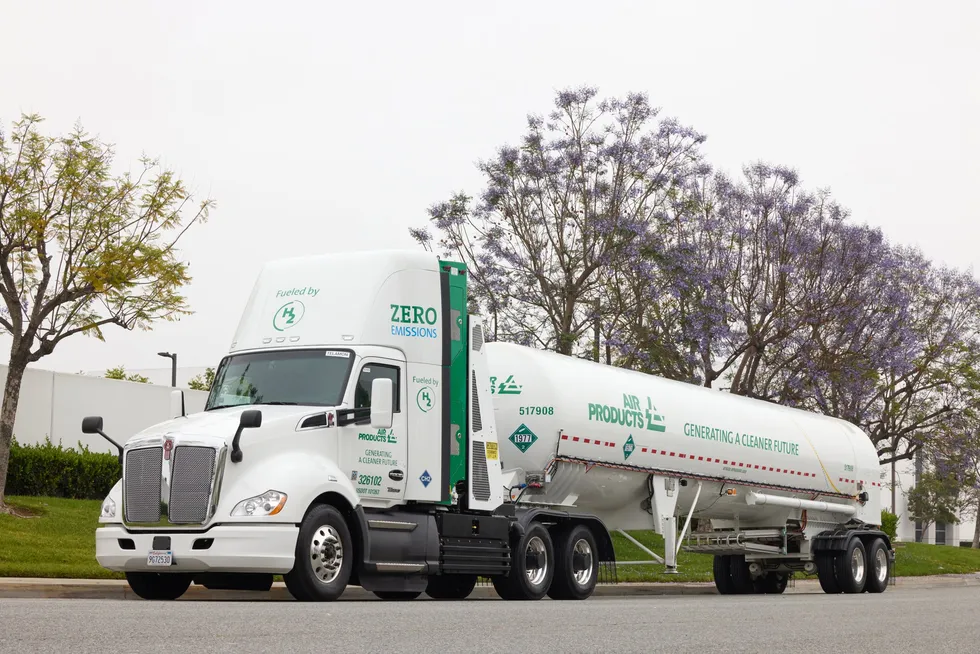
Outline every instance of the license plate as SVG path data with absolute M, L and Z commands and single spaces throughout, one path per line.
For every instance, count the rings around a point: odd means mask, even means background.
M 147 559 L 147 565 L 152 566 L 171 566 L 173 558 L 172 551 L 160 551 L 154 550 L 149 552 Z

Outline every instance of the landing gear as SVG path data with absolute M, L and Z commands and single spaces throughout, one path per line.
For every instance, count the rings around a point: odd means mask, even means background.
M 126 572 L 126 579 L 133 591 L 140 597 L 147 600 L 175 600 L 184 594 L 192 583 L 192 575 L 180 573 Z
M 551 585 L 554 574 L 554 547 L 548 530 L 539 523 L 532 523 L 523 535 L 514 550 L 510 573 L 506 576 L 496 576 L 492 578 L 493 585 L 500 598 L 507 600 L 537 600 L 543 598 Z

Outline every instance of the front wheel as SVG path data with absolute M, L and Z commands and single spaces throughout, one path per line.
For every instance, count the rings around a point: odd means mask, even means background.
M 294 568 L 283 577 L 287 588 L 294 598 L 301 601 L 334 601 L 344 592 L 350 578 L 354 555 L 350 533 L 343 515 L 334 507 L 329 505 L 317 505 L 311 509 L 303 521 L 297 541 Z
M 186 592 L 192 581 L 192 575 L 183 573 L 128 572 L 126 578 L 128 583 L 136 595 L 147 600 L 175 600 Z
M 492 579 L 495 590 L 504 600 L 537 600 L 543 598 L 551 585 L 554 574 L 554 547 L 548 530 L 540 523 L 533 523 L 522 536 L 514 550 L 511 566 L 510 574 L 506 576 L 497 576 Z

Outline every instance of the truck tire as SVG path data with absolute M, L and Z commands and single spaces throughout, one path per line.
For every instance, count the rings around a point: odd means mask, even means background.
M 128 572 L 126 577 L 128 584 L 136 595 L 147 600 L 175 600 L 186 592 L 192 581 L 192 575 L 183 573 Z
M 817 568 L 818 580 L 823 591 L 828 594 L 838 594 L 842 592 L 841 587 L 837 580 L 837 569 L 838 553 L 831 551 L 821 551 L 816 554 L 815 561 Z
M 445 600 L 463 600 L 471 594 L 476 584 L 477 576 L 464 574 L 447 574 L 445 575 L 437 575 L 429 577 L 426 592 L 431 598 Z
M 548 591 L 549 597 L 556 600 L 585 600 L 592 595 L 598 579 L 597 546 L 596 540 L 590 529 L 582 524 L 575 524 L 562 529 L 556 533 L 554 578 Z
M 422 592 L 414 591 L 373 591 L 376 596 L 383 600 L 392 601 L 408 601 L 413 600 L 420 596 Z
M 334 601 L 345 591 L 351 574 L 354 554 L 350 533 L 343 515 L 333 506 L 322 504 L 313 507 L 304 518 L 297 540 L 294 568 L 283 576 L 287 588 L 292 596 L 298 601 Z
M 879 537 L 874 539 L 868 549 L 868 555 L 867 559 L 869 563 L 868 567 L 867 580 L 864 590 L 871 593 L 880 593 L 885 591 L 889 583 L 891 572 L 890 568 L 891 564 L 888 558 L 888 552 L 884 540 Z
M 862 593 L 867 580 L 868 572 L 867 553 L 862 541 L 856 536 L 852 536 L 848 542 L 845 550 L 836 560 L 837 581 L 844 593 Z
M 713 562 L 713 570 L 714 582 L 719 594 L 726 595 L 735 594 L 736 590 L 732 580 L 731 569 L 731 555 L 715 555 Z
M 751 594 L 755 593 L 755 588 L 753 583 L 753 579 L 744 555 L 733 555 L 730 560 L 731 568 L 731 578 L 735 594 Z
M 754 588 L 756 593 L 761 594 L 782 594 L 788 585 L 790 575 L 786 573 L 768 572 L 754 581 Z
M 554 574 L 554 547 L 548 530 L 539 523 L 532 523 L 520 539 L 513 553 L 510 574 L 506 576 L 495 576 L 492 580 L 495 590 L 503 600 L 537 600 L 543 598 L 551 585 Z M 536 559 L 531 566 L 529 559 Z

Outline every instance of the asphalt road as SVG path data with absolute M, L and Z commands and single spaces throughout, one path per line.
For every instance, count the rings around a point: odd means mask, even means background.
M 183 652 L 340 652 L 358 654 L 369 652 L 404 652 L 442 654 L 461 652 L 616 652 L 826 652 L 830 651 L 927 652 L 976 652 L 980 638 L 980 586 L 924 589 L 890 589 L 882 595 L 828 596 L 821 593 L 798 593 L 779 596 L 677 596 L 629 598 L 595 598 L 582 602 L 474 600 L 447 602 L 420 599 L 412 602 L 342 601 L 327 605 L 274 602 L 181 601 L 170 603 L 118 600 L 51 599 L 0 599 L 0 652 Z

